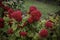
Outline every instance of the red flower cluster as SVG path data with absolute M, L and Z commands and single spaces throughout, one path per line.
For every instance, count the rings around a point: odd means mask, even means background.
M 13 9 L 7 6 L 5 6 L 1 3 L 3 2 L 0 2 L 0 7 L 1 7 L 6 11 L 9 13 L 9 17 L 11 18 L 11 13 L 15 12 L 14 11 Z
M 28 22 L 29 24 L 33 23 L 33 20 L 31 16 L 29 19 L 28 17 Z
M 15 11 L 11 8 L 7 9 L 8 13 L 13 13 Z
M 10 28 L 7 30 L 7 34 L 13 34 L 13 30 L 14 29 Z
M 31 6 L 29 12 L 30 16 L 31 15 L 29 19 L 28 20 L 28 21 L 30 24 L 34 22 L 39 20 L 41 16 L 42 15 L 40 11 L 39 12 L 35 6 Z
M 11 15 L 11 17 L 15 19 L 16 21 L 20 22 L 22 19 L 22 12 L 18 10 L 16 11 L 14 11 Z
M 24 37 L 27 35 L 27 32 L 19 32 L 20 35 Z
M 34 11 L 33 12 L 32 10 L 31 15 L 34 21 L 38 21 L 39 20 L 41 16 L 41 12 L 37 10 Z
M 47 21 L 45 24 L 46 28 L 52 28 L 53 27 L 53 23 L 51 21 Z
M 4 26 L 4 22 L 3 18 L 0 18 L 0 28 L 3 28 Z
M 41 12 L 37 10 L 35 10 L 30 13 L 31 16 L 28 20 L 29 24 L 30 23 L 40 20 L 41 14 Z
M 48 35 L 48 31 L 46 29 L 42 29 L 39 33 L 40 36 L 43 37 L 47 37 Z
M 29 13 L 29 14 L 33 11 L 38 9 L 34 6 L 30 6 Z
M 7 7 L 8 14 L 10 19 L 11 17 L 12 19 L 11 14 L 15 11 L 11 8 L 8 9 Z

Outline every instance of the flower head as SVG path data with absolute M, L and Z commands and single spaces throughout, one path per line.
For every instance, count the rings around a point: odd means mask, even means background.
M 32 15 L 33 20 L 38 21 L 40 19 L 41 15 L 42 15 L 40 11 L 36 10 L 31 12 L 31 17 Z
M 36 10 L 38 9 L 34 6 L 30 6 L 29 13 L 30 13 L 35 10 Z
M 47 37 L 48 35 L 48 31 L 46 29 L 42 29 L 39 33 L 40 36 L 43 37 Z
M 3 28 L 4 26 L 4 22 L 3 18 L 0 18 L 0 28 Z
M 46 28 L 52 28 L 53 27 L 53 23 L 51 21 L 47 21 L 45 24 Z
M 18 10 L 19 11 L 15 11 L 11 14 L 12 18 L 13 18 L 17 21 L 19 22 L 22 21 L 22 12 Z
M 24 37 L 25 36 L 27 35 L 27 32 L 19 32 L 20 35 Z
M 14 11 L 12 8 L 8 8 L 10 9 L 7 9 L 9 17 L 10 18 L 12 18 L 11 15 Z
M 9 12 L 7 13 L 13 13 L 15 11 L 11 8 L 10 7 L 7 11 Z
M 10 28 L 7 30 L 7 34 L 13 34 L 13 30 L 14 29 Z
M 32 17 L 30 17 L 29 16 L 28 21 L 29 24 L 33 23 L 33 21 Z

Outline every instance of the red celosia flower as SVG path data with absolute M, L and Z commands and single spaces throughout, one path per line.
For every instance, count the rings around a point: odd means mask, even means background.
M 0 7 L 1 7 L 6 11 L 7 11 L 11 8 L 7 6 L 6 6 L 1 3 L 0 2 Z
M 38 9 L 34 6 L 30 6 L 30 11 L 33 11 Z
M 38 9 L 34 6 L 30 6 L 29 13 L 30 13 L 35 10 L 36 10 Z
M 47 37 L 48 35 L 48 31 L 46 29 L 42 29 L 39 33 L 40 36 L 43 37 Z
M 4 26 L 4 22 L 3 18 L 0 18 L 0 28 L 3 28 Z
M 33 20 L 38 21 L 40 19 L 41 15 L 42 15 L 40 11 L 36 10 L 31 12 L 31 17 L 32 15 Z
M 27 36 L 27 32 L 19 32 L 20 35 L 24 37 Z
M 29 19 L 28 17 L 28 22 L 29 24 L 33 23 L 33 20 L 31 16 Z
M 48 20 L 45 24 L 46 28 L 52 28 L 53 27 L 53 23 L 49 21 Z
M 11 8 L 10 7 L 7 11 L 9 12 L 7 13 L 13 13 L 15 11 Z
M 8 11 L 9 18 L 12 18 L 11 15 L 14 11 L 12 8 L 10 8 L 6 11 Z
M 13 29 L 11 28 L 10 27 L 7 31 L 8 34 L 13 34 Z
M 22 21 L 22 12 L 18 10 L 19 11 L 15 11 L 11 14 L 12 18 L 13 18 L 17 21 L 19 22 Z

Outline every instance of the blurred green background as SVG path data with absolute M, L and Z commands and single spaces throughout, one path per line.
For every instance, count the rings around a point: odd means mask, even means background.
M 52 4 L 42 2 L 34 0 L 26 0 L 24 4 L 25 5 L 25 9 L 28 10 L 31 5 L 33 5 L 37 7 L 39 11 L 40 10 L 45 18 L 46 15 L 49 15 L 46 13 L 54 13 L 58 11 L 59 9 L 60 11 L 60 6 L 59 6 Z

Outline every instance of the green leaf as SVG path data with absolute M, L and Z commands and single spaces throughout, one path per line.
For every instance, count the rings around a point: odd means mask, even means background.
M 5 22 L 8 22 L 10 20 L 9 17 L 5 17 L 3 18 Z
M 16 25 L 14 21 L 13 24 L 11 28 L 13 28 L 14 32 L 17 28 L 17 23 Z
M 2 29 L 5 33 L 7 30 L 10 26 L 6 23 L 4 26 L 4 28 Z
M 17 37 L 21 36 L 19 34 L 20 30 L 17 30 L 15 33 L 16 37 Z

